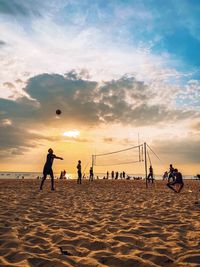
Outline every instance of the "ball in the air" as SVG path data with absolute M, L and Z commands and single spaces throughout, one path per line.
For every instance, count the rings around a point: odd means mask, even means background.
M 56 115 L 60 115 L 61 114 L 61 110 L 59 109 L 56 110 Z

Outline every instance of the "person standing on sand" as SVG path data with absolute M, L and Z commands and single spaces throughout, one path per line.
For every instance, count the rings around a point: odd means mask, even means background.
M 149 173 L 147 179 L 149 183 L 151 179 L 152 183 L 153 183 L 154 178 L 153 177 L 153 169 L 151 164 L 149 168 Z
M 173 166 L 171 165 L 173 164 L 170 164 L 169 171 L 168 182 L 170 182 L 171 177 L 173 181 L 175 180 L 174 175 L 174 170 L 175 170 Z
M 163 180 L 168 179 L 168 171 L 165 171 L 162 177 L 163 177 Z
M 78 160 L 77 171 L 78 176 L 77 183 L 77 184 L 81 184 L 82 183 L 81 179 L 82 181 L 82 175 L 81 166 L 81 162 L 82 161 Z
M 93 167 L 90 167 L 90 171 L 88 172 L 90 172 L 89 181 L 93 181 L 94 174 L 93 171 Z
M 109 179 L 109 172 L 107 171 L 106 179 Z
M 178 171 L 178 169 L 174 169 L 174 173 L 173 174 L 175 178 L 175 180 L 176 181 L 168 182 L 166 186 L 173 190 L 174 192 L 179 193 L 180 193 L 180 192 L 182 189 L 184 185 L 182 176 L 181 172 Z
M 55 190 L 54 185 L 54 177 L 52 168 L 53 162 L 54 159 L 58 159 L 63 160 L 63 158 L 59 157 L 57 157 L 57 156 L 53 154 L 53 150 L 50 148 L 49 147 L 48 152 L 45 165 L 44 166 L 43 172 L 43 176 L 40 187 L 40 190 L 42 190 L 43 185 L 45 180 L 46 180 L 47 175 L 50 175 L 51 179 L 51 190 Z

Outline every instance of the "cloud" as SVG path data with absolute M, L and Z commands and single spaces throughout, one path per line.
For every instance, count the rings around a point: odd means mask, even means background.
M 196 123 L 192 123 L 191 127 L 192 129 L 197 131 L 200 132 L 200 122 L 194 122 Z
M 20 16 L 41 15 L 41 7 L 43 6 L 41 3 L 41 1 L 35 0 L 33 4 L 31 1 L 21 0 L 22 1 L 15 0 L 11 0 L 9 1 L 5 0 L 1 0 L 0 5 L 0 13 L 8 15 L 15 16 L 19 15 Z
M 7 43 L 1 40 L 0 41 L 0 47 L 3 46 L 7 45 L 5 44 Z
M 188 136 L 184 138 L 180 138 L 165 140 L 158 140 L 152 144 L 152 148 L 153 147 L 155 151 L 157 151 L 160 156 L 161 154 L 163 158 L 160 160 L 166 159 L 170 160 L 169 159 L 173 162 L 175 162 L 178 164 L 184 163 L 191 164 L 191 163 L 195 164 L 199 164 L 200 152 L 200 139 L 199 137 L 195 138 L 191 138 L 191 136 Z
M 133 77 L 124 76 L 119 79 L 100 83 L 82 78 L 80 73 L 70 72 L 64 75 L 56 74 L 44 74 L 38 75 L 29 79 L 24 89 L 25 93 L 29 95 L 29 98 L 23 96 L 14 101 L 2 99 L 1 104 L 2 109 L 7 118 L 15 119 L 16 122 L 21 122 L 40 124 L 44 125 L 47 123 L 50 125 L 54 123 L 55 110 L 58 108 L 62 111 L 61 117 L 63 121 L 70 122 L 74 122 L 87 125 L 98 125 L 102 123 L 112 123 L 131 124 L 135 126 L 140 126 L 177 121 L 186 119 L 192 117 L 198 117 L 199 111 L 186 110 L 169 106 L 169 103 L 162 102 L 150 87 L 142 82 L 138 81 Z
M 9 1 L 3 0 L 9 11 L 13 3 L 14 12 L 19 9 L 15 8 L 15 4 L 25 9 L 24 13 L 33 14 L 38 12 L 43 15 L 31 18 L 26 16 L 14 23 L 12 17 L 3 17 L 0 27 L 2 39 L 8 44 L 2 53 L 1 58 L 1 62 L 0 85 L 8 81 L 13 82 L 19 78 L 23 80 L 26 72 L 30 73 L 30 77 L 42 73 L 57 73 L 62 74 L 74 68 L 86 68 L 90 71 L 90 75 L 96 80 L 109 80 L 112 78 L 118 79 L 124 73 L 134 73 L 134 77 L 145 82 L 154 81 L 154 87 L 159 87 L 161 81 L 179 82 L 182 74 L 173 67 L 181 63 L 174 60 L 174 56 L 166 53 L 158 53 L 152 51 L 152 43 L 151 38 L 143 40 L 142 38 L 144 29 L 146 29 L 141 22 L 149 23 L 153 19 L 152 14 L 152 9 L 147 8 L 143 3 L 124 3 L 124 1 L 119 1 L 118 5 L 113 1 L 102 6 L 98 1 L 94 1 L 92 4 L 87 1 L 83 3 L 80 1 L 74 3 L 74 1 L 43 1 L 35 0 L 33 4 L 29 1 Z M 2 86 L 3 90 L 8 92 L 6 96 L 11 94 L 7 87 Z M 84 23 L 79 22 L 80 17 L 84 17 Z M 168 86 L 168 95 L 171 90 Z M 151 32 L 155 32 L 153 27 Z M 136 31 L 132 29 L 139 29 Z
M 28 151 L 31 148 L 33 148 L 38 145 L 38 141 L 45 138 L 40 135 L 31 133 L 25 128 L 14 126 L 10 124 L 5 123 L 5 121 L 0 121 L 0 132 L 1 130 L 0 139 L 0 145 L 1 143 L 0 152 L 0 158 L 4 159 L 7 158 L 12 157 L 12 155 L 18 155 Z
M 115 139 L 111 137 L 107 137 L 103 138 L 103 141 L 106 143 L 113 143 L 113 142 Z
M 136 80 L 134 77 L 125 75 L 118 79 L 105 82 L 99 82 L 85 79 L 81 76 L 88 72 L 84 71 L 77 73 L 74 70 L 64 75 L 56 74 L 43 74 L 33 77 L 28 80 L 24 90 L 26 96 L 20 96 L 16 100 L 0 99 L 0 122 L 1 138 L 0 142 L 4 145 L 0 148 L 4 152 L 8 149 L 8 154 L 15 153 L 16 149 L 32 148 L 33 144 L 38 144 L 42 140 L 49 140 L 54 137 L 49 137 L 39 134 L 33 132 L 54 127 L 61 127 L 66 124 L 81 127 L 91 127 L 95 129 L 102 125 L 109 125 L 116 124 L 135 127 L 141 126 L 162 125 L 162 127 L 167 123 L 175 123 L 192 118 L 198 118 L 200 112 L 191 110 L 178 109 L 158 99 L 151 87 L 144 83 Z M 57 121 L 55 111 L 59 108 L 63 112 Z M 88 140 L 84 138 L 79 138 L 77 142 L 87 142 Z M 105 138 L 104 142 L 112 142 L 114 139 Z M 9 82 L 8 86 L 13 86 Z

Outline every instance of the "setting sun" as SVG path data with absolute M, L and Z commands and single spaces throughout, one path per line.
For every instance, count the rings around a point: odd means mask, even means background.
M 67 137 L 71 137 L 75 138 L 79 136 L 80 134 L 81 133 L 77 130 L 69 130 L 71 131 L 67 131 L 63 133 L 63 136 Z

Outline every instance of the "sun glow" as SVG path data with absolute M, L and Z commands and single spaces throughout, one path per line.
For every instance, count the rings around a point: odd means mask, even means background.
M 63 136 L 67 137 L 71 137 L 76 138 L 80 135 L 80 132 L 77 130 L 70 130 L 72 131 L 67 131 L 63 133 Z

